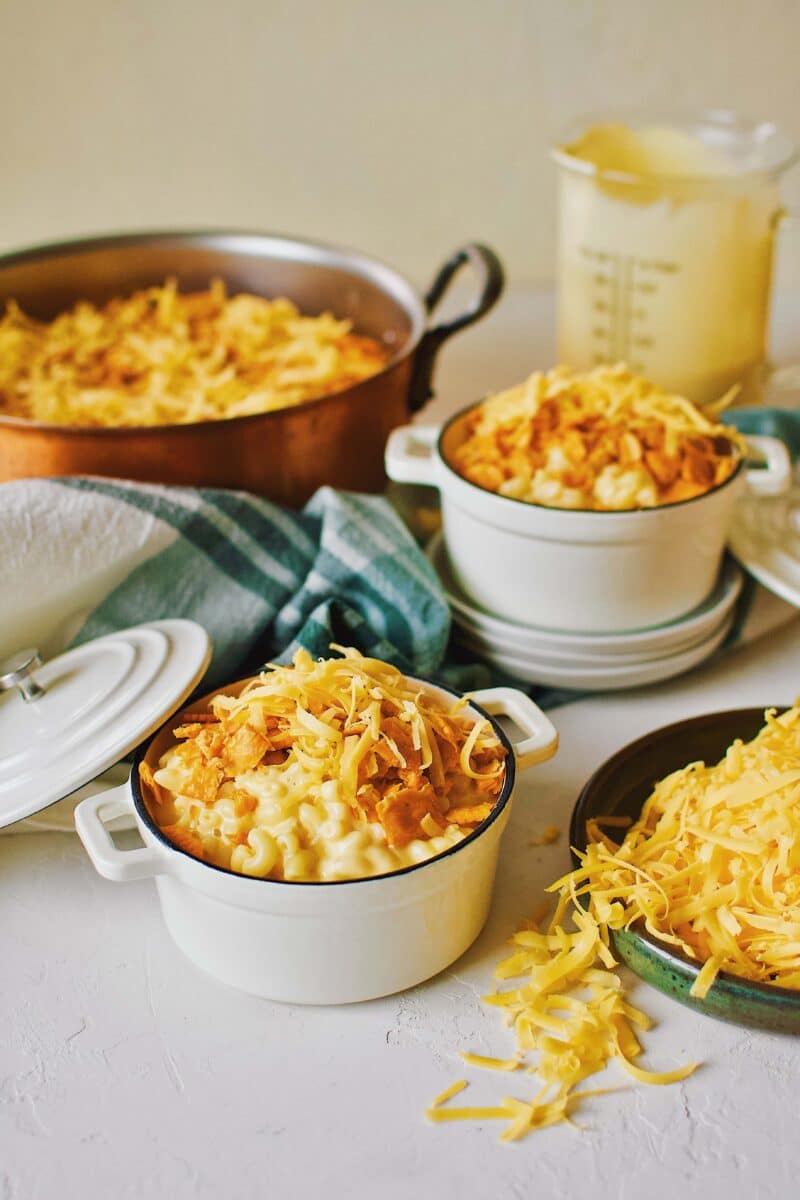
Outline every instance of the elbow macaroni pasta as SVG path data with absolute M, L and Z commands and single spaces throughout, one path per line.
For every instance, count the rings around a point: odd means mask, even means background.
M 281 783 L 279 767 L 266 767 L 238 776 L 234 786 L 254 796 L 257 807 L 236 817 L 231 797 L 222 796 L 209 806 L 182 794 L 181 787 L 188 781 L 181 767 L 169 764 L 169 753 L 166 765 L 154 773 L 157 784 L 173 793 L 171 801 L 177 826 L 200 836 L 204 858 L 216 865 L 253 878 L 270 877 L 309 882 L 345 880 L 383 874 L 428 860 L 462 841 L 470 830 L 450 825 L 433 837 L 413 839 L 404 847 L 389 847 L 381 824 L 360 822 L 339 797 L 339 785 L 330 780 L 308 790 L 303 782 L 295 788 Z

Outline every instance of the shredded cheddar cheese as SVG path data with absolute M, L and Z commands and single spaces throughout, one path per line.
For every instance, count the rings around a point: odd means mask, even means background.
M 519 1054 L 538 1053 L 538 1061 L 531 1069 L 543 1086 L 530 1101 L 505 1099 L 497 1108 L 454 1108 L 427 1112 L 430 1120 L 508 1120 L 501 1140 L 515 1140 L 536 1129 L 566 1119 L 579 1099 L 602 1092 L 576 1091 L 579 1084 L 614 1060 L 638 1083 L 666 1085 L 685 1079 L 696 1069 L 693 1062 L 665 1071 L 646 1070 L 637 1061 L 642 1049 L 636 1032 L 650 1029 L 650 1018 L 628 1002 L 611 949 L 611 932 L 640 922 L 654 936 L 701 964 L 690 994 L 699 999 L 706 997 L 720 971 L 777 987 L 800 988 L 800 702 L 780 716 L 767 709 L 763 730 L 750 742 L 734 741 L 719 764 L 692 763 L 658 782 L 619 846 L 602 829 L 626 828 L 628 819 L 614 815 L 589 822 L 589 844 L 577 867 L 547 889 L 558 894 L 555 912 L 541 931 L 542 913 L 512 937 L 513 953 L 496 966 L 496 979 L 522 981 L 484 997 L 484 1003 L 499 1008 L 515 1031 Z M 504 1061 L 463 1054 L 468 1065 L 487 1066 Z
M 779 715 L 768 709 L 762 731 L 750 742 L 734 741 L 719 764 L 692 763 L 660 781 L 618 848 L 605 837 L 590 843 L 578 869 L 553 887 L 566 885 L 589 898 L 589 912 L 608 929 L 622 929 L 640 920 L 651 934 L 702 965 L 691 994 L 703 998 L 720 970 L 751 981 L 791 988 L 800 988 L 800 704 Z
M 466 1088 L 468 1084 L 466 1080 L 459 1080 L 450 1085 L 446 1088 L 432 1101 L 431 1108 L 436 1108 L 443 1104 Z
M 428 1110 L 427 1115 L 429 1119 L 435 1122 L 445 1122 L 459 1120 L 479 1120 L 501 1118 L 511 1115 L 506 1107 L 486 1107 L 474 1106 L 461 1108 L 433 1108 Z

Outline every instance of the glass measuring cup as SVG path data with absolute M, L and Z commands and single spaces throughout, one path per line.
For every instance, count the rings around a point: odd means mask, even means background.
M 715 402 L 733 385 L 741 387 L 735 403 L 758 402 L 765 378 L 766 342 L 775 234 L 783 218 L 779 189 L 779 177 L 798 158 L 795 143 L 770 122 L 750 122 L 724 110 L 695 114 L 647 113 L 579 125 L 552 154 L 559 167 L 558 304 L 558 360 L 581 370 L 602 362 L 626 361 L 634 371 L 703 405 Z

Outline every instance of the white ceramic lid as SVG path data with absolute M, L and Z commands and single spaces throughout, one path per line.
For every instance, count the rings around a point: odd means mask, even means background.
M 772 498 L 747 495 L 737 505 L 735 518 L 729 538 L 729 545 L 732 552 L 745 569 L 767 588 L 791 604 L 800 607 L 800 484 L 796 484 L 787 495 Z
M 176 619 L 153 622 L 109 635 L 75 648 L 39 666 L 36 659 L 28 676 L 31 652 L 23 652 L 0 666 L 0 721 L 0 828 L 39 812 L 77 789 L 121 759 L 150 734 L 188 697 L 204 674 L 211 657 L 211 642 L 205 630 L 194 622 Z M 21 677 L 19 685 L 14 684 L 17 670 Z

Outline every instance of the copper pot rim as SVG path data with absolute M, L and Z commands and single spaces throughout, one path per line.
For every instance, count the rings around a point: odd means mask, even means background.
M 314 412 L 385 377 L 415 353 L 426 330 L 427 313 L 421 293 L 406 277 L 384 261 L 349 247 L 294 235 L 252 231 L 202 228 L 190 230 L 159 230 L 96 235 L 35 245 L 0 255 L 0 268 L 48 258 L 62 252 L 75 253 L 97 249 L 175 242 L 201 245 L 218 240 L 272 242 L 319 252 L 318 266 L 327 256 L 336 261 L 332 265 L 355 267 L 357 272 L 381 287 L 379 275 L 387 274 L 415 301 L 415 307 L 405 306 L 412 325 L 408 339 L 379 371 L 335 391 L 295 404 L 259 412 L 192 422 L 114 426 L 72 425 L 39 421 L 0 413 L 0 428 L 8 428 L 22 434 L 26 432 L 74 438 L 90 436 L 113 440 L 123 440 L 133 437 L 157 437 L 164 434 L 188 436 L 198 429 L 216 430 L 236 422 L 238 428 L 248 423 L 284 418 L 288 411 Z M 401 303 L 387 288 L 381 289 Z M 316 265 L 313 257 L 308 264 Z

